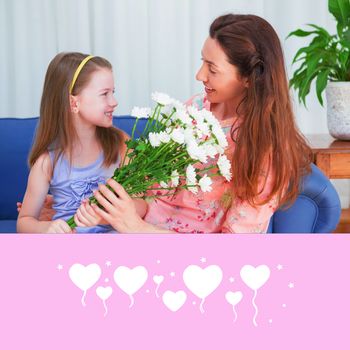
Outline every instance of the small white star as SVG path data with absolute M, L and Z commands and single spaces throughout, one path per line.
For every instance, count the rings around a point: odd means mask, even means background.
M 176 276 L 175 275 L 175 272 L 171 272 L 170 275 L 172 277 Z
M 106 263 L 105 263 L 107 267 L 110 267 L 111 265 L 111 261 L 106 261 Z
M 285 303 L 281 305 L 283 306 L 281 307 L 286 308 L 286 304 Z
M 105 278 L 105 282 L 108 283 L 109 281 L 109 279 L 107 278 Z
M 151 291 L 148 289 L 147 288 L 146 293 L 149 293 Z
M 232 284 L 233 283 L 235 279 L 233 278 L 235 277 L 230 277 L 229 280 Z
M 269 319 L 268 323 L 269 322 L 271 325 L 272 323 L 272 319 Z
M 58 263 L 57 268 L 60 272 L 63 268 L 63 265 L 59 264 Z
M 157 264 L 160 264 L 160 260 L 157 260 Z
M 292 282 L 291 281 L 288 285 L 289 288 L 294 288 L 294 283 Z
M 196 305 L 196 301 L 193 301 L 192 304 L 195 305 Z
M 283 265 L 279 264 L 278 266 L 277 264 L 277 269 L 280 270 L 284 269 L 283 268 Z
M 206 258 L 205 257 L 201 257 L 200 261 L 203 263 L 207 262 L 206 261 Z

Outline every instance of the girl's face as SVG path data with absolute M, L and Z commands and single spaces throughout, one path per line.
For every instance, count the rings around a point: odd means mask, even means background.
M 208 37 L 205 42 L 202 51 L 202 65 L 196 75 L 196 79 L 203 82 L 209 103 L 231 103 L 238 104 L 244 95 L 247 85 L 246 80 L 240 77 L 237 67 L 229 63 L 227 56 L 219 44 L 215 39 Z
M 76 97 L 72 96 L 75 100 L 75 107 L 72 108 L 74 112 L 77 110 L 82 121 L 95 126 L 108 127 L 112 126 L 112 121 L 113 119 L 112 114 L 118 103 L 114 95 L 114 80 L 112 71 L 106 68 L 101 68 L 93 73 L 89 82 Z

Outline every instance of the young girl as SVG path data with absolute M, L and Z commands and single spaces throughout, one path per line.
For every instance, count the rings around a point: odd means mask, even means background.
M 121 186 L 111 179 L 109 183 L 119 196 L 117 197 L 105 186 L 101 186 L 95 197 L 104 207 L 104 212 L 94 205 L 95 211 L 118 230 L 124 232 L 266 232 L 271 217 L 276 208 L 284 204 L 292 203 L 298 195 L 301 177 L 309 171 L 311 157 L 311 151 L 297 128 L 291 105 L 281 46 L 277 34 L 269 23 L 258 16 L 229 14 L 218 18 L 213 22 L 202 50 L 202 66 L 195 77 L 204 84 L 205 93 L 189 101 L 199 108 L 208 108 L 220 121 L 221 125 L 227 136 L 229 147 L 227 155 L 232 161 L 232 170 L 233 178 L 231 183 L 225 183 L 218 177 L 213 179 L 213 190 L 208 193 L 199 192 L 197 196 L 188 191 L 183 190 L 174 197 L 160 198 L 152 202 L 144 219 L 136 215 L 135 205 Z
M 117 105 L 114 95 L 114 82 L 111 64 L 103 58 L 90 56 L 79 53 L 60 53 L 51 61 L 46 74 L 40 110 L 40 118 L 35 140 L 29 159 L 30 171 L 27 188 L 17 222 L 17 232 L 66 233 L 72 232 L 66 220 L 75 214 L 75 221 L 78 225 L 77 232 L 107 232 L 113 229 L 108 225 L 99 225 L 102 221 L 93 211 L 85 198 L 90 197 L 98 186 L 112 176 L 126 150 L 125 144 L 126 134 L 112 126 L 113 112 Z M 38 221 L 39 213 L 48 192 L 52 193 L 55 214 L 51 221 Z M 137 201 L 136 205 L 140 215 L 144 215 L 144 207 L 142 201 Z

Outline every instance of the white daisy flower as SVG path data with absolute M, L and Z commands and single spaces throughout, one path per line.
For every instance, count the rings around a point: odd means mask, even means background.
M 231 170 L 231 164 L 226 155 L 220 155 L 220 156 L 217 162 L 218 167 L 221 174 L 227 181 L 230 181 L 232 177 Z
M 202 191 L 205 192 L 210 192 L 212 189 L 211 184 L 212 186 L 212 180 L 205 174 L 199 181 L 199 185 Z
M 226 136 L 221 127 L 222 126 L 217 125 L 213 125 L 212 129 L 212 133 L 214 134 L 217 139 L 220 146 L 224 148 L 225 148 L 228 146 L 228 142 L 227 141 Z
M 183 124 L 187 125 L 191 125 L 192 123 L 192 119 L 186 111 L 185 109 L 178 109 L 174 115 L 174 119 L 177 120 L 181 121 Z
M 201 146 L 203 147 L 205 151 L 207 156 L 211 158 L 215 158 L 215 157 L 218 153 L 218 149 L 213 145 L 209 143 L 206 143 Z
M 202 137 L 202 135 L 206 136 L 210 136 L 210 131 L 209 126 L 204 120 L 202 121 L 198 121 L 196 126 L 197 128 L 201 133 L 202 134 L 197 136 Z
M 202 110 L 202 115 L 207 122 L 208 123 L 212 126 L 217 125 L 215 126 L 220 126 L 220 122 L 218 120 L 213 114 L 213 113 L 205 109 Z
M 192 184 L 196 184 L 197 182 L 196 175 L 196 171 L 194 167 L 191 164 L 187 166 L 186 171 L 186 180 L 187 184 L 189 182 Z
M 161 143 L 160 139 L 159 134 L 151 132 L 150 132 L 148 136 L 149 140 L 150 143 L 152 147 L 158 147 Z
M 182 103 L 179 101 L 175 99 L 172 99 L 171 105 L 172 104 L 178 112 L 180 110 L 185 110 L 186 108 L 186 106 Z
M 195 131 L 193 127 L 192 126 L 190 127 L 186 127 L 184 130 L 184 136 L 186 144 L 187 144 L 191 142 L 195 142 L 195 134 L 194 136 Z
M 163 181 L 160 181 L 159 184 L 162 188 L 168 188 L 168 184 Z
M 171 139 L 175 142 L 180 143 L 178 144 L 183 144 L 185 141 L 184 133 L 184 129 L 182 128 L 177 128 L 173 130 L 171 134 Z
M 150 114 L 151 114 L 151 110 L 150 108 L 146 108 L 134 107 L 131 112 L 131 116 L 133 116 L 137 118 L 149 118 Z
M 202 111 L 199 110 L 193 106 L 188 106 L 187 109 L 188 113 L 198 122 L 204 122 L 204 116 L 202 115 Z
M 186 171 L 186 184 L 189 185 L 188 190 L 193 193 L 195 194 L 198 193 L 198 188 L 194 186 L 197 185 L 197 181 L 195 168 L 191 165 L 191 164 L 187 166 Z
M 161 131 L 158 135 L 159 135 L 159 139 L 161 143 L 167 143 L 169 142 L 171 138 L 169 134 L 165 131 Z
M 163 106 L 166 106 L 172 103 L 173 101 L 174 100 L 167 95 L 168 94 L 157 92 L 153 92 L 151 96 L 154 101 Z
M 171 183 L 172 187 L 177 187 L 179 184 L 179 175 L 177 170 L 173 170 L 175 171 L 172 171 L 171 176 Z

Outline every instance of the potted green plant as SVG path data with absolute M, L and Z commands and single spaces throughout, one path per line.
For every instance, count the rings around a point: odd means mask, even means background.
M 323 107 L 323 101 L 322 94 L 326 89 L 327 107 L 327 118 L 328 128 L 331 135 L 336 138 L 350 140 L 350 0 L 328 0 L 328 10 L 335 17 L 337 24 L 337 33 L 332 35 L 325 29 L 314 24 L 309 24 L 310 31 L 298 29 L 290 33 L 287 38 L 294 36 L 299 37 L 314 36 L 309 45 L 299 49 L 293 59 L 293 64 L 300 63 L 299 67 L 295 70 L 289 85 L 297 91 L 299 101 L 306 105 L 306 97 L 309 93 L 311 84 L 316 79 L 316 90 L 317 98 Z

